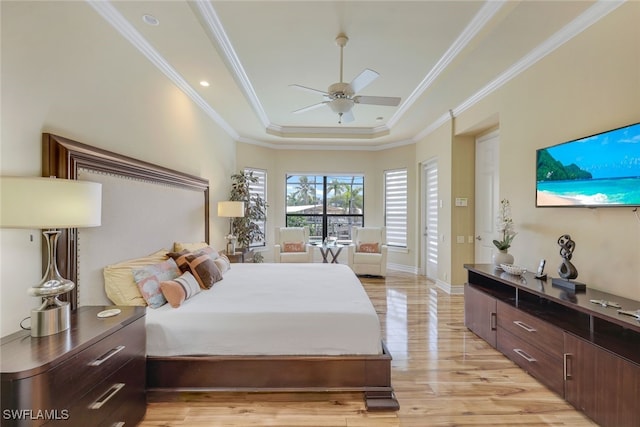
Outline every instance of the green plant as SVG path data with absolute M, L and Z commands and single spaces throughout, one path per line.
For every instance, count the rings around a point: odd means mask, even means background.
M 230 196 L 230 201 L 243 201 L 245 208 L 245 217 L 233 218 L 233 225 L 234 233 L 237 237 L 239 247 L 248 250 L 251 243 L 263 240 L 265 236 L 257 223 L 266 220 L 266 210 L 268 206 L 265 200 L 257 194 L 251 194 L 250 189 L 250 185 L 258 182 L 258 177 L 254 176 L 253 171 L 241 171 L 231 176 L 232 182 L 232 186 Z M 257 251 L 253 256 L 254 262 L 262 262 L 262 255 Z
M 509 199 L 503 199 L 500 203 L 500 208 L 497 220 L 497 230 L 502 233 L 502 240 L 493 240 L 493 243 L 498 250 L 507 250 L 510 246 L 517 233 L 514 232 L 514 225 L 511 216 L 511 211 Z

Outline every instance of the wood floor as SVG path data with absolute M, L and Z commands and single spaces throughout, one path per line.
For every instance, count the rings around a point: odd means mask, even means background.
M 183 395 L 180 402 L 149 402 L 145 418 L 140 427 L 165 426 L 276 426 L 284 427 L 333 426 L 402 427 L 451 426 L 595 426 L 592 422 L 464 327 L 463 296 L 447 294 L 422 277 L 392 271 L 387 278 L 361 278 L 364 285 L 380 317 L 384 338 L 393 357 L 392 380 L 401 408 L 397 413 L 366 413 L 360 393 L 250 394 L 227 393 L 217 394 Z

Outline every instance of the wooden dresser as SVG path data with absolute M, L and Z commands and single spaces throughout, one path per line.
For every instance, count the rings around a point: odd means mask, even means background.
M 640 406 L 637 401 L 640 391 L 640 323 L 636 318 L 617 313 L 619 309 L 591 302 L 591 300 L 619 303 L 625 310 L 640 310 L 640 302 L 588 288 L 582 292 L 574 293 L 562 288 L 552 286 L 551 281 L 539 280 L 529 272 L 520 278 L 494 269 L 493 265 L 465 265 L 468 271 L 468 281 L 465 287 L 465 325 L 537 379 L 603 427 L 640 427 Z
M 145 363 L 146 343 L 144 307 L 118 307 L 123 311 L 114 317 L 98 318 L 97 314 L 101 311 L 112 307 L 93 307 L 85 306 L 72 313 L 70 329 L 55 335 L 32 338 L 27 330 L 3 337 L 0 343 L 1 369 L 1 426 L 104 426 L 111 427 L 134 426 L 143 419 L 146 409 L 145 382 Z

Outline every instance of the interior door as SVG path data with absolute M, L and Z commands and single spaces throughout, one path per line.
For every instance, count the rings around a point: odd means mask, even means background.
M 438 276 L 438 169 L 437 160 L 434 159 L 427 162 L 423 165 L 423 184 L 424 191 L 423 198 L 424 202 L 423 211 L 423 219 L 424 259 L 425 273 L 428 278 L 436 280 Z
M 476 139 L 475 180 L 475 229 L 476 233 L 475 246 L 475 263 L 491 263 L 495 248 L 492 241 L 497 236 L 496 227 L 497 210 L 499 206 L 499 134 L 497 130 Z

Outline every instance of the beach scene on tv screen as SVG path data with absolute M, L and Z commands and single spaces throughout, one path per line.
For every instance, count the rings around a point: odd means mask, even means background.
M 581 139 L 538 150 L 536 172 L 536 194 L 538 206 L 603 206 L 640 205 L 640 123 Z

